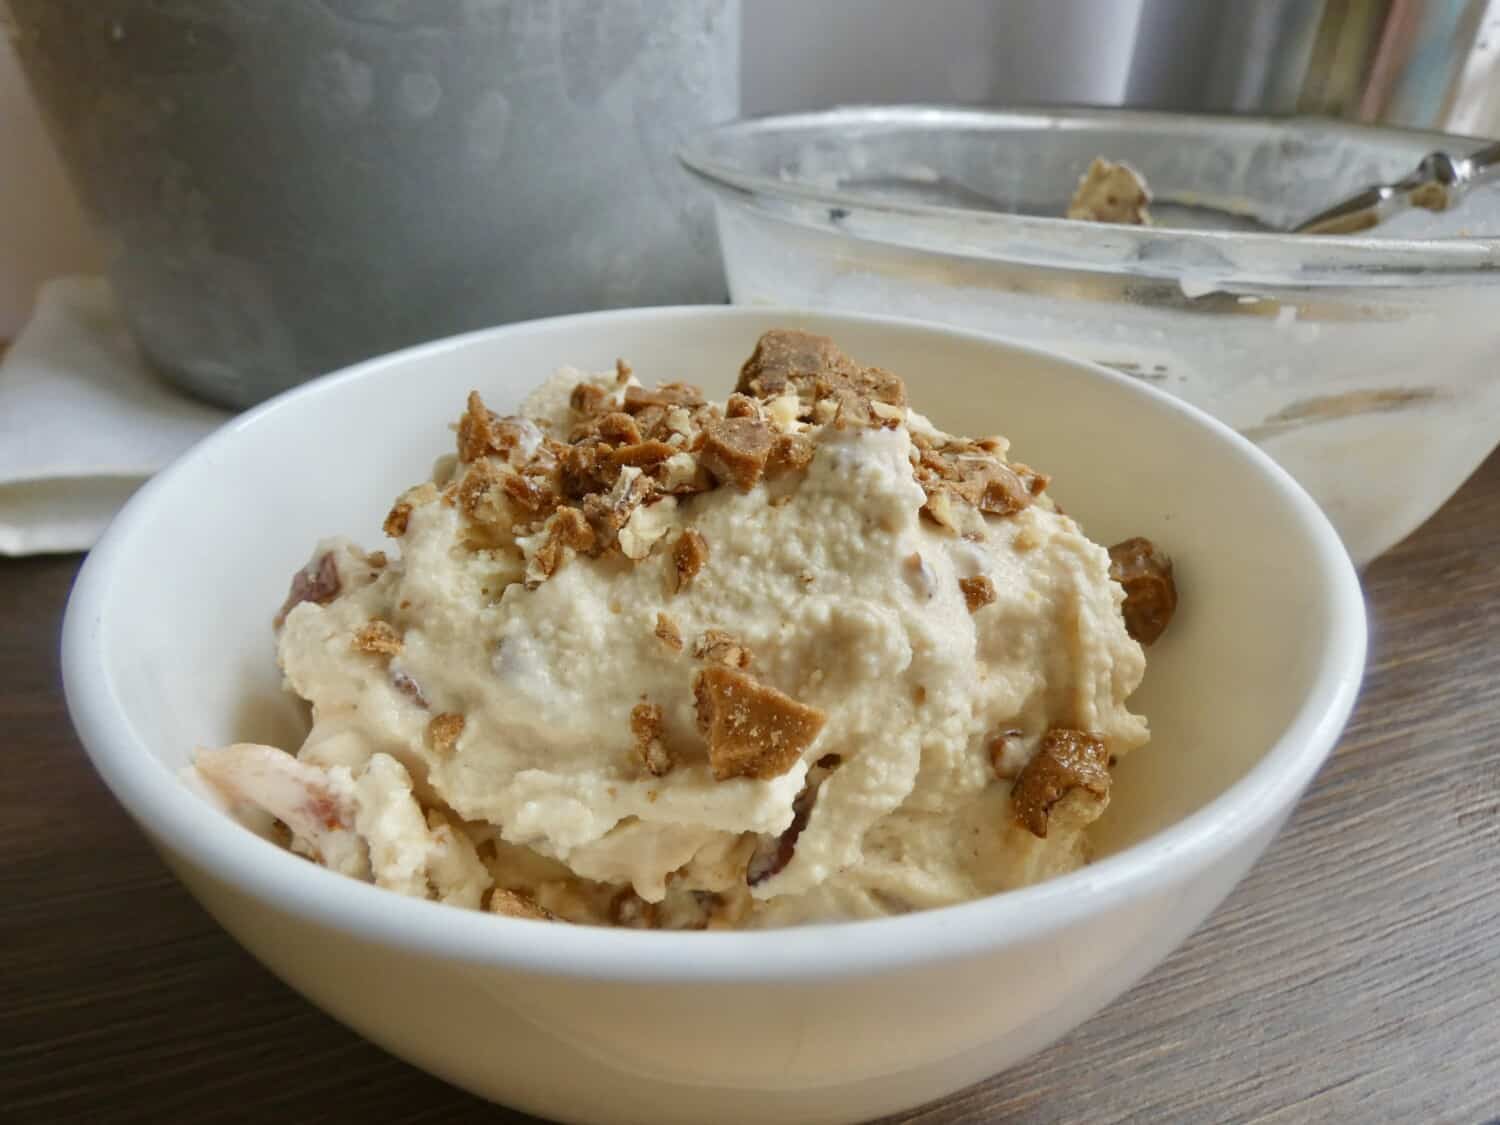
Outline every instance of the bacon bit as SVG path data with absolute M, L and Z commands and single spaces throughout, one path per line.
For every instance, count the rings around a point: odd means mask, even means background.
M 433 750 L 439 755 L 448 756 L 453 752 L 466 726 L 466 719 L 461 713 L 445 712 L 435 715 L 429 722 L 427 728 L 428 739 Z
M 819 734 L 827 718 L 822 711 L 803 704 L 770 686 L 760 684 L 742 672 L 712 663 L 697 675 L 693 685 L 699 726 L 706 734 L 711 768 L 716 781 L 745 777 L 766 780 L 789 771 Z
M 325 552 L 296 572 L 292 578 L 287 598 L 273 620 L 275 627 L 280 628 L 292 609 L 304 602 L 326 605 L 333 601 L 341 591 L 341 583 L 336 560 L 332 552 Z
M 997 732 L 989 741 L 987 747 L 994 775 L 1000 780 L 1012 780 L 1017 772 L 1005 765 L 1005 757 L 1010 741 L 1024 736 L 1024 731 L 1018 728 L 1010 728 Z
M 755 886 L 777 874 L 786 867 L 794 855 L 796 842 L 809 821 L 821 785 L 841 763 L 842 759 L 836 754 L 824 755 L 808 772 L 807 780 L 792 805 L 793 816 L 789 826 L 778 836 L 761 835 L 747 865 L 745 882 L 750 886 Z
M 704 442 L 699 457 L 701 464 L 721 482 L 732 483 L 742 491 L 748 491 L 758 482 L 765 468 L 774 440 L 770 426 L 756 419 L 738 417 L 709 421 L 703 429 Z
M 402 636 L 393 626 L 382 620 L 372 620 L 355 632 L 353 639 L 353 648 L 358 652 L 389 658 L 399 654 L 403 646 Z
M 492 889 L 487 908 L 489 912 L 509 917 L 546 921 L 555 921 L 556 917 L 529 897 L 515 891 L 497 886 Z
M 768 475 L 777 475 L 784 472 L 805 470 L 814 458 L 815 447 L 811 439 L 801 434 L 780 434 L 775 437 L 767 460 L 766 471 Z
M 980 575 L 959 580 L 959 586 L 964 596 L 967 608 L 971 614 L 996 600 L 997 593 L 992 580 L 988 576 Z
M 1063 728 L 1052 728 L 1047 731 L 1036 754 L 1021 771 L 1012 790 L 1011 797 L 1017 822 L 1038 838 L 1046 839 L 1050 812 L 1057 802 L 1074 790 L 1082 789 L 1101 801 L 1107 799 L 1111 780 L 1107 766 L 1108 754 L 1103 739 L 1081 731 Z
M 727 631 L 712 628 L 705 631 L 695 642 L 692 653 L 695 658 L 733 668 L 748 669 L 753 661 L 753 655 L 749 648 Z
M 630 728 L 635 741 L 635 751 L 642 765 L 653 777 L 664 777 L 672 768 L 673 762 L 662 740 L 663 716 L 662 707 L 642 700 L 630 712 Z
M 654 635 L 671 649 L 680 652 L 684 646 L 684 640 L 679 626 L 673 618 L 664 613 L 657 613 Z
M 705 401 L 701 389 L 690 384 L 675 382 L 661 384 L 654 390 L 633 386 L 626 389 L 623 406 L 626 412 L 635 414 L 649 407 L 667 408 L 673 406 L 695 407 L 703 405 Z
M 697 530 L 689 528 L 682 532 L 672 550 L 672 568 L 669 572 L 669 583 L 673 593 L 679 592 L 691 583 L 709 559 L 709 547 L 704 537 Z
M 1122 609 L 1128 634 L 1143 645 L 1149 646 L 1159 639 L 1172 620 L 1178 601 L 1171 558 L 1158 550 L 1149 539 L 1135 537 L 1114 545 L 1109 550 L 1111 561 L 1110 574 L 1125 590 L 1125 600 Z
M 390 680 L 392 685 L 397 691 L 411 699 L 416 705 L 424 709 L 428 708 L 429 704 L 419 685 L 410 675 L 400 670 L 392 669 L 390 673 Z
M 618 892 L 612 899 L 609 909 L 609 915 L 613 924 L 620 927 L 643 929 L 651 929 L 656 927 L 658 910 L 656 905 L 641 899 L 632 888 L 627 887 Z

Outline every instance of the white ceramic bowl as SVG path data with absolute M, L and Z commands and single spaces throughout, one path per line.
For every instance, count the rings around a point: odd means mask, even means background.
M 72 717 L 99 772 L 192 892 L 242 944 L 307 998 L 393 1053 L 478 1094 L 565 1122 L 855 1121 L 924 1102 L 994 1073 L 1063 1035 L 1154 967 L 1222 900 L 1264 848 L 1332 747 L 1350 711 L 1364 662 L 1365 629 L 1358 581 L 1333 529 L 1297 485 L 1256 448 L 1195 409 L 1105 370 L 974 334 L 893 320 L 718 307 L 612 312 L 515 325 L 380 358 L 283 395 L 206 440 L 134 497 L 82 569 L 62 638 L 66 687 Z M 879 921 L 746 934 L 630 932 L 519 921 L 409 899 L 328 873 L 257 838 L 196 797 L 177 775 L 195 745 L 287 734 L 268 620 L 319 535 L 344 532 L 375 544 L 389 500 L 450 445 L 448 426 L 472 386 L 503 409 L 562 362 L 602 368 L 624 355 L 646 379 L 690 378 L 722 393 L 761 330 L 781 324 L 831 333 L 852 354 L 905 375 L 917 405 L 952 430 L 1009 434 L 1019 457 L 1054 473 L 1057 499 L 1100 541 L 1150 535 L 1177 557 L 1182 606 L 1135 701 L 1154 726 L 1153 743 L 1121 765 L 1096 864 L 1047 884 L 967 905 Z

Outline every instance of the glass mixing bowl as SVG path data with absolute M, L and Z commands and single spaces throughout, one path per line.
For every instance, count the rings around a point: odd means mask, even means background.
M 1205 408 L 1268 449 L 1322 504 L 1361 566 L 1431 516 L 1500 440 L 1500 191 L 1479 191 L 1450 213 L 1411 212 L 1361 236 L 1294 236 L 1279 232 L 1355 189 L 1406 173 L 1430 150 L 1466 154 L 1482 144 L 1472 139 L 1311 119 L 1253 119 L 1104 110 L 984 111 L 880 106 L 735 122 L 699 136 L 679 153 L 684 164 L 712 188 L 731 294 L 735 302 L 793 304 L 922 317 L 1037 343 L 1125 371 Z M 1154 226 L 1113 226 L 1060 219 L 1080 174 L 1098 154 L 1131 163 L 1150 181 Z

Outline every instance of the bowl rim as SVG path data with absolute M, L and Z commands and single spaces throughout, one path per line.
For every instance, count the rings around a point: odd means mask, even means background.
M 999 242 L 1067 243 L 1071 258 L 1050 264 L 1087 266 L 1091 255 L 1074 244 L 1081 222 L 1060 217 L 1024 215 L 936 204 L 891 201 L 755 171 L 716 150 L 741 138 L 773 133 L 817 130 L 829 136 L 845 136 L 874 128 L 1023 128 L 1035 131 L 1111 125 L 1166 129 L 1188 122 L 1219 132 L 1237 133 L 1274 127 L 1314 129 L 1346 135 L 1414 139 L 1447 151 L 1476 149 L 1483 140 L 1431 131 L 1374 126 L 1314 115 L 1223 115 L 1084 106 L 986 108 L 914 103 L 883 105 L 848 105 L 815 111 L 743 117 L 713 125 L 689 137 L 675 152 L 680 165 L 711 188 L 749 205 L 812 205 L 864 216 L 867 220 L 918 219 L 938 230 L 952 227 L 952 253 L 1006 259 L 1008 253 L 984 253 L 971 245 L 977 231 Z M 1125 226 L 1091 223 L 1088 227 L 1133 240 L 1147 260 L 1179 248 L 1189 273 L 1193 261 L 1217 247 L 1233 247 L 1302 262 L 1302 283 L 1325 279 L 1329 273 L 1367 274 L 1388 284 L 1413 274 L 1494 273 L 1500 237 L 1384 238 L 1369 234 L 1342 235 Z M 911 242 L 896 230 L 854 233 L 778 212 L 779 217 L 851 238 L 931 250 L 929 241 Z M 1094 269 L 1122 270 L 1117 246 L 1095 256 Z
M 577 314 L 516 323 L 430 342 L 368 360 L 284 392 L 204 438 L 135 494 L 84 562 L 69 599 L 62 632 L 62 670 L 68 708 L 87 755 L 116 798 L 158 848 L 212 879 L 230 884 L 270 908 L 357 938 L 425 955 L 549 976 L 617 981 L 755 983 L 826 980 L 977 956 L 995 948 L 1039 937 L 1191 877 L 1278 823 L 1329 754 L 1353 707 L 1364 666 L 1367 630 L 1358 577 L 1335 531 L 1307 493 L 1265 454 L 1223 424 L 1175 398 L 1109 370 L 1000 337 L 910 319 L 781 307 L 669 306 Z M 261 839 L 183 784 L 175 771 L 153 755 L 127 720 L 98 637 L 114 592 L 116 562 L 148 525 L 159 498 L 244 430 L 273 423 L 277 413 L 313 405 L 348 384 L 466 348 L 477 341 L 629 321 L 673 323 L 690 317 L 761 323 L 814 321 L 836 332 L 839 324 L 869 324 L 939 338 L 956 338 L 1081 369 L 1210 429 L 1257 469 L 1309 538 L 1323 584 L 1330 592 L 1330 623 L 1315 675 L 1293 720 L 1250 770 L 1206 806 L 1144 840 L 1073 873 L 1028 888 L 897 917 L 749 932 L 655 932 L 563 925 L 509 918 L 410 898 L 328 871 Z

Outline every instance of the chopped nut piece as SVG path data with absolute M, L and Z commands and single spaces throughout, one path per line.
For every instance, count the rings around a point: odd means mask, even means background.
M 1013 515 L 1031 504 L 1033 496 L 1027 484 L 1011 467 L 997 463 L 990 470 L 979 497 L 977 505 L 984 513 L 1003 516 Z
M 959 585 L 964 595 L 968 610 L 973 613 L 996 600 L 996 590 L 992 581 L 988 576 L 980 575 L 959 580 Z
M 753 655 L 749 648 L 727 631 L 712 627 L 699 636 L 695 642 L 692 653 L 695 658 L 733 668 L 748 669 L 753 661 Z
M 427 732 L 432 749 L 437 753 L 445 756 L 452 753 L 466 725 L 466 721 L 463 715 L 451 712 L 445 712 L 434 716 L 428 723 Z
M 517 918 L 547 921 L 556 921 L 555 916 L 530 898 L 518 892 L 497 886 L 492 889 L 488 909 L 492 913 Z
M 711 421 L 703 428 L 704 443 L 699 453 L 700 462 L 720 481 L 731 483 L 743 491 L 748 491 L 758 482 L 765 468 L 774 440 L 770 427 L 757 419 L 738 417 Z
M 1046 838 L 1049 815 L 1054 805 L 1071 791 L 1082 789 L 1101 801 L 1108 799 L 1111 778 L 1107 767 L 1108 753 L 1102 739 L 1078 730 L 1052 727 L 1044 736 L 1036 754 L 1021 771 L 1013 787 L 1011 796 L 1016 818 L 1020 825 L 1039 838 Z
M 662 463 L 678 453 L 676 447 L 658 440 L 648 440 L 617 447 L 610 454 L 611 463 L 618 466 L 651 467 Z
M 579 509 L 565 506 L 557 509 L 546 525 L 546 538 L 528 560 L 525 581 L 528 588 L 534 589 L 553 574 L 568 556 L 567 551 L 584 552 L 593 548 L 597 542 L 595 529 Z
M 293 608 L 299 604 L 310 601 L 320 605 L 327 605 L 337 597 L 341 590 L 341 582 L 336 561 L 332 552 L 325 552 L 293 574 L 287 597 L 274 619 L 274 625 L 279 628 Z
M 377 550 L 368 553 L 365 560 L 366 564 L 373 569 L 379 570 L 385 568 L 388 564 L 388 560 L 384 551 Z
M 504 494 L 525 512 L 534 515 L 550 511 L 557 503 L 557 496 L 531 477 L 513 474 L 506 474 L 499 481 Z
M 389 658 L 400 653 L 403 645 L 401 634 L 388 623 L 382 620 L 371 620 L 354 634 L 353 645 L 356 651 Z
M 773 475 L 790 471 L 802 471 L 812 462 L 816 450 L 811 439 L 802 434 L 782 434 L 775 437 L 766 464 L 766 474 Z
M 411 514 L 417 505 L 431 502 L 437 498 L 438 492 L 434 485 L 427 483 L 408 490 L 400 496 L 384 520 L 383 529 L 386 535 L 392 538 L 399 538 L 405 534 Z
M 577 413 L 586 417 L 602 412 L 605 408 L 609 393 L 596 384 L 589 382 L 579 382 L 570 394 L 570 406 Z
M 743 418 L 760 419 L 761 413 L 758 403 L 753 399 L 737 392 L 731 394 L 726 402 L 725 414 L 727 418 Z
M 641 442 L 641 434 L 634 419 L 626 412 L 611 412 L 603 416 L 598 420 L 596 432 L 601 439 L 612 445 L 635 445 Z
M 703 393 L 698 387 L 683 383 L 663 383 L 654 390 L 633 386 L 626 389 L 624 401 L 625 412 L 636 413 L 650 407 L 697 406 L 704 403 Z
M 1017 773 L 1007 762 L 1007 752 L 1012 742 L 1024 736 L 1024 731 L 1018 728 L 1010 728 L 997 732 L 990 740 L 987 747 L 990 758 L 992 770 L 998 780 L 1013 780 Z
M 635 751 L 641 763 L 650 775 L 664 777 L 672 768 L 673 762 L 662 740 L 663 712 L 659 705 L 643 701 L 635 706 L 630 713 L 630 728 L 635 741 Z
M 936 575 L 919 553 L 914 553 L 905 558 L 903 565 L 903 574 L 914 595 L 925 602 L 934 596 L 936 589 Z
M 824 713 L 732 669 L 712 663 L 697 675 L 693 684 L 699 724 L 707 736 L 710 765 L 716 781 L 744 777 L 764 780 L 787 773 L 816 739 L 826 721 Z
M 1143 177 L 1128 164 L 1112 162 L 1102 158 L 1095 158 L 1079 182 L 1066 213 L 1068 219 L 1132 225 L 1150 224 L 1148 208 L 1152 196 Z
M 1149 646 L 1159 639 L 1172 620 L 1177 604 L 1177 595 L 1171 559 L 1148 539 L 1135 537 L 1114 545 L 1109 550 L 1111 561 L 1110 574 L 1125 590 L 1125 600 L 1122 608 L 1128 634 L 1142 644 Z
M 671 649 L 680 652 L 684 646 L 684 640 L 679 626 L 675 619 L 664 613 L 657 613 L 654 635 Z
M 540 433 L 531 421 L 516 417 L 500 417 L 487 409 L 477 391 L 471 391 L 468 397 L 466 412 L 461 416 L 458 424 L 457 453 L 460 462 L 476 462 L 491 453 L 509 460 L 516 449 L 529 456 L 540 438 Z
M 679 592 L 693 580 L 709 559 L 708 543 L 698 531 L 690 528 L 683 531 L 677 540 L 672 552 L 672 568 L 668 575 L 672 593 Z

